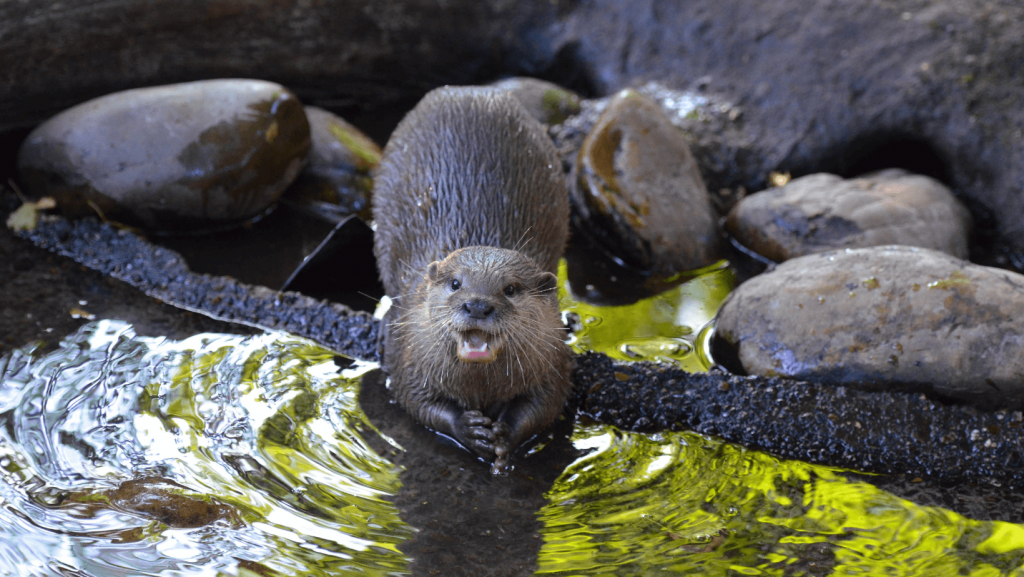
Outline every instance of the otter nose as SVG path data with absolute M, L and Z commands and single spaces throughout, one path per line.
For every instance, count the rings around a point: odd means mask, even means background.
M 482 300 L 471 300 L 463 304 L 463 308 L 469 316 L 471 318 L 481 320 L 488 318 L 494 311 L 494 306 Z

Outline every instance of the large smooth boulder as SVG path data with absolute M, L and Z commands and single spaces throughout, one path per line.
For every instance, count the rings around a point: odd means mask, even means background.
M 955 197 L 949 189 L 934 179 L 898 169 L 889 169 L 847 180 L 832 174 L 822 173 L 797 178 L 783 186 L 766 190 L 744 198 L 731 211 L 726 222 L 727 229 L 738 241 L 761 255 L 778 262 L 799 256 L 841 248 L 857 248 L 895 244 L 915 246 L 942 251 L 962 259 L 969 257 L 968 241 L 972 225 L 971 214 Z
M 66 216 L 95 215 L 154 232 L 215 229 L 249 220 L 265 212 L 300 172 L 310 145 L 309 125 L 298 98 L 278 84 L 255 80 L 213 80 L 125 91 L 94 99 L 65 111 L 36 128 L 23 143 L 18 155 L 18 175 L 29 193 L 34 197 L 53 196 Z
M 934 251 L 900 245 L 860 249 L 846 249 L 800 257 L 782 263 L 775 270 L 749 280 L 731 294 L 718 313 L 713 355 L 716 361 L 749 374 L 790 377 L 807 381 L 886 391 L 923 391 L 983 406 L 1019 409 L 1024 406 L 1024 275 L 974 264 Z

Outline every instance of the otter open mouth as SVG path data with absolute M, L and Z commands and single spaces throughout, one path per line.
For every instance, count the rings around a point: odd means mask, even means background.
M 495 361 L 498 350 L 497 338 L 481 331 L 473 331 L 464 333 L 458 347 L 457 353 L 460 360 L 469 363 L 489 363 Z

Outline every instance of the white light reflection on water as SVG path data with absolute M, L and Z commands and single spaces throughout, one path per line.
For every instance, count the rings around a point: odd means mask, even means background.
M 360 363 L 339 374 L 332 353 L 303 340 L 276 332 L 258 336 L 200 335 L 180 342 L 136 337 L 130 326 L 115 320 L 88 324 L 51 353 L 39 356 L 28 347 L 0 359 L 0 575 L 235 575 L 245 571 L 269 574 L 333 575 L 345 570 L 370 575 L 405 574 L 408 562 L 396 546 L 412 534 L 385 498 L 398 490 L 397 475 L 392 466 L 368 449 L 356 429 L 372 430 L 356 405 L 358 379 L 374 366 Z M 145 488 L 140 498 L 116 491 L 124 480 L 149 479 L 164 492 Z M 190 506 L 205 511 L 233 511 L 195 524 L 178 526 Z

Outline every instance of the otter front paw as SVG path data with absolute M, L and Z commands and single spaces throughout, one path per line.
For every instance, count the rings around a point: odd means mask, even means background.
M 492 426 L 492 420 L 478 411 L 464 411 L 456 420 L 454 433 L 459 442 L 479 456 L 489 460 L 495 456 L 496 443 L 499 439 Z

